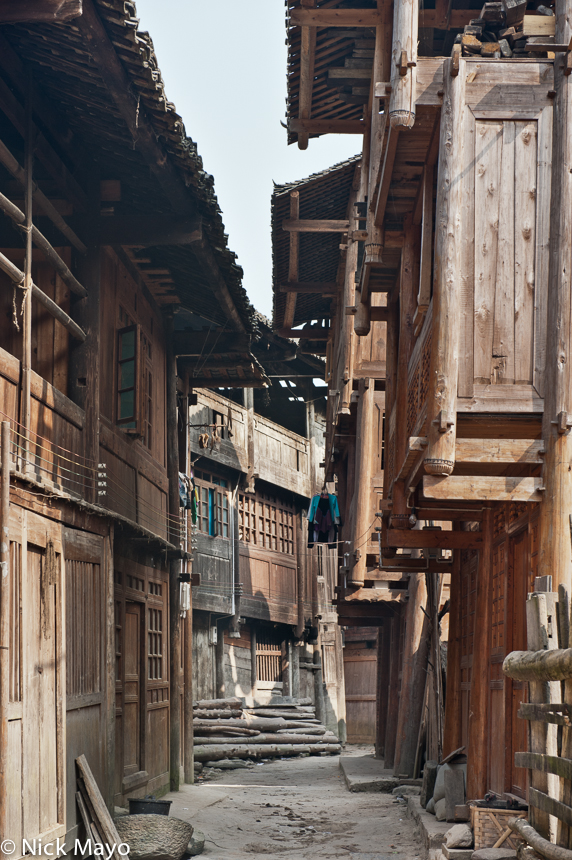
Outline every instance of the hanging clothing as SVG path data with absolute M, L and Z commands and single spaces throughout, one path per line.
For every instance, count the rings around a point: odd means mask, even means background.
M 308 520 L 308 548 L 312 548 L 315 543 L 326 543 L 331 548 L 335 548 L 337 540 L 338 529 L 340 524 L 340 516 L 337 496 L 324 492 L 312 498 L 307 516 Z

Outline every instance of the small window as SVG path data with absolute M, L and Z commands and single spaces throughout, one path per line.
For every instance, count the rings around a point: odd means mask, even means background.
M 226 538 L 230 538 L 230 507 L 228 485 L 227 480 L 196 470 L 194 474 L 199 496 L 198 525 L 200 531 L 213 537 L 217 536 Z
M 160 680 L 163 676 L 163 636 L 162 611 L 157 609 L 148 608 L 148 663 L 149 667 L 148 676 L 149 680 Z
M 117 423 L 126 429 L 137 430 L 137 386 L 138 364 L 138 326 L 130 326 L 118 331 L 118 392 Z
M 218 412 L 213 410 L 213 423 L 222 441 L 223 440 L 228 438 L 228 417 Z

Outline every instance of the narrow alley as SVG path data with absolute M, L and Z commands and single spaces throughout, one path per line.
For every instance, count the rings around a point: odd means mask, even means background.
M 311 757 L 279 760 L 223 773 L 208 783 L 181 787 L 180 791 L 165 796 L 172 801 L 171 815 L 189 821 L 205 835 L 204 857 L 215 860 L 250 860 L 255 856 L 270 860 L 303 860 L 314 858 L 346 858 L 352 860 L 410 860 L 422 855 L 414 822 L 407 815 L 406 802 L 386 793 L 348 792 L 337 756 Z M 350 747 L 343 755 L 365 755 L 368 749 Z

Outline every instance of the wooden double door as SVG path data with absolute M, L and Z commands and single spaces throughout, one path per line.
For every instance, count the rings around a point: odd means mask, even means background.
M 116 734 L 115 745 L 116 752 L 115 797 L 118 803 L 127 795 L 141 795 L 159 790 L 169 782 L 169 706 L 168 597 L 168 573 L 116 557 L 115 563 Z

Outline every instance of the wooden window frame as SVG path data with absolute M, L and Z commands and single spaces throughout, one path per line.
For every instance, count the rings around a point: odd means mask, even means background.
M 295 511 L 293 506 L 289 506 L 281 498 L 271 496 L 266 493 L 257 493 L 253 495 L 243 493 L 239 495 L 239 540 L 246 544 L 283 555 L 295 556 L 295 535 L 294 531 Z
M 231 539 L 230 497 L 231 493 L 228 479 L 208 473 L 210 476 L 210 480 L 195 475 L 195 483 L 198 491 L 199 501 L 197 515 L 197 523 L 199 532 L 214 538 L 219 537 L 227 540 Z M 221 486 L 220 481 L 224 481 L 225 486 Z M 224 516 L 226 512 L 226 523 Z
M 141 363 L 140 346 L 140 327 L 137 323 L 122 328 L 117 331 L 117 377 L 116 424 L 129 434 L 137 436 L 141 435 L 140 406 L 140 367 Z M 121 338 L 132 331 L 135 333 L 134 355 L 127 358 L 121 358 Z M 134 377 L 132 386 L 121 388 L 121 367 L 129 361 L 134 361 Z M 133 391 L 133 414 L 125 418 L 121 418 L 121 395 Z

